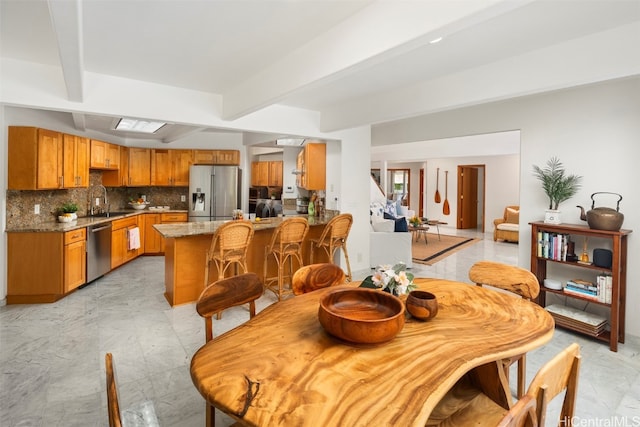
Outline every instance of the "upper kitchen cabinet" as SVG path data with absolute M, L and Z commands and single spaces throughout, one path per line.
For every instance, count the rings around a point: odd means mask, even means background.
M 101 141 L 91 139 L 90 160 L 90 168 L 99 169 L 118 169 L 120 162 L 120 146 Z
M 240 154 L 239 150 L 193 150 L 193 164 L 198 165 L 240 165 Z
M 298 154 L 296 167 L 300 172 L 297 176 L 297 186 L 309 190 L 324 190 L 326 185 L 326 145 L 319 143 L 307 143 L 303 150 Z
M 18 127 L 10 126 L 9 130 L 8 157 L 8 189 L 15 190 L 55 189 L 62 188 L 63 174 L 63 139 L 61 133 L 53 131 L 31 127 Z
M 83 187 L 85 188 L 89 186 L 90 143 L 88 138 L 81 137 L 67 134 L 63 134 L 63 178 L 62 180 L 63 188 L 74 188 Z
M 127 186 L 147 186 L 151 184 L 151 150 L 143 148 L 132 148 L 134 147 L 128 149 L 128 179 Z
M 283 161 L 269 161 L 269 185 L 267 186 L 274 187 L 282 187 L 283 183 Z
M 177 150 L 155 149 L 151 151 L 151 185 L 166 186 L 189 186 L 189 168 L 193 161 L 193 150 Z
M 281 187 L 283 180 L 283 161 L 259 161 L 257 162 L 252 162 L 251 173 L 251 185 L 254 186 Z
M 102 174 L 102 184 L 107 187 L 124 187 L 128 186 L 129 180 L 129 148 L 125 147 L 120 147 L 120 157 L 119 168 L 116 170 L 105 170 Z

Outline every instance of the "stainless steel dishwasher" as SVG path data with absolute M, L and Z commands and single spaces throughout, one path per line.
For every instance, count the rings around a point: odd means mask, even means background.
M 109 223 L 88 227 L 86 252 L 87 250 L 87 283 L 88 283 L 100 277 L 110 271 L 111 261 L 111 237 L 112 225 L 110 221 Z

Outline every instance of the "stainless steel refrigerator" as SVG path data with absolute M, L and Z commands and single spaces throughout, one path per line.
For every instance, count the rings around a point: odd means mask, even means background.
M 232 211 L 240 207 L 240 196 L 241 174 L 238 166 L 217 166 L 195 165 L 190 167 L 189 182 L 189 221 L 207 221 L 232 219 Z

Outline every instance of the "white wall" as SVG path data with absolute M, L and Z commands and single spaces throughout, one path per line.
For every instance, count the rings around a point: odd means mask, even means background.
M 0 240 L 0 305 L 5 305 L 7 288 L 6 284 L 7 272 L 7 235 L 4 231 L 6 228 L 6 192 L 8 177 L 8 166 L 6 161 L 0 161 L 0 188 L 4 190 L 0 192 L 0 224 L 2 232 L 2 236 Z M 8 155 L 7 131 L 7 127 L 5 123 L 5 108 L 0 108 L 0 151 L 2 159 L 7 159 Z
M 612 191 L 623 195 L 621 210 L 625 215 L 624 228 L 640 231 L 640 217 L 636 213 L 640 208 L 640 199 L 635 172 L 640 154 L 640 146 L 637 142 L 640 134 L 640 76 L 484 105 L 446 112 L 375 127 L 374 140 L 403 142 L 444 138 L 465 135 L 474 135 L 509 130 L 519 129 L 521 134 L 520 190 L 521 224 L 543 219 L 546 199 L 539 183 L 531 173 L 532 165 L 543 165 L 552 156 L 558 156 L 569 172 L 584 176 L 582 189 L 575 197 L 561 205 L 564 223 L 579 223 L 577 204 L 590 204 L 590 194 L 597 191 Z M 627 332 L 640 337 L 640 311 L 632 309 L 640 304 L 640 287 L 634 285 L 640 281 L 640 265 L 634 262 L 640 253 L 640 240 L 633 233 L 629 238 L 627 284 Z M 530 230 L 524 226 L 520 231 L 519 264 L 528 268 L 530 256 Z M 396 134 L 403 137 L 393 139 Z

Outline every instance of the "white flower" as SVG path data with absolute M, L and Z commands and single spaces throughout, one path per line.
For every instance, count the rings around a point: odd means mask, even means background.
M 405 294 L 416 288 L 413 282 L 413 274 L 406 272 L 406 265 L 403 263 L 397 263 L 392 267 L 389 265 L 381 265 L 377 267 L 375 273 L 370 277 L 375 286 L 393 294 L 397 296 Z

